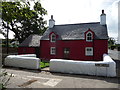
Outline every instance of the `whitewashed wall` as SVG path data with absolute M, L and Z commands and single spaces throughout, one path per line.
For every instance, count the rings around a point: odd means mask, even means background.
M 55 59 L 51 59 L 50 62 L 50 71 L 53 72 L 69 73 L 76 74 L 82 74 L 93 75 L 102 76 L 115 77 L 116 75 L 116 64 L 108 55 L 104 54 L 103 56 L 103 60 L 105 61 L 97 61 L 99 62 L 91 61 L 75 61 L 71 60 Z
M 5 66 L 8 66 L 19 67 L 31 69 L 40 69 L 40 66 L 39 68 L 40 64 L 40 59 L 35 57 L 27 57 L 27 55 L 23 56 L 15 55 L 9 55 L 11 56 L 7 56 L 5 59 Z M 34 56 L 33 54 L 32 56 Z M 29 55 L 28 54 L 28 56 L 29 56 Z

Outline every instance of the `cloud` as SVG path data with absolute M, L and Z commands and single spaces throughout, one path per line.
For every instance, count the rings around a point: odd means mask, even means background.
M 120 2 L 119 0 L 118 9 L 118 42 L 120 45 Z
M 117 0 L 115 1 L 110 5 L 109 6 L 107 9 L 107 14 L 108 12 L 107 19 L 108 28 L 109 32 L 109 36 L 117 38 L 118 36 L 118 1 L 120 0 Z

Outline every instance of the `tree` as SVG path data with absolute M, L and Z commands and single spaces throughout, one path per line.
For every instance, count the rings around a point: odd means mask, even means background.
M 2 32 L 5 37 L 6 35 L 6 30 L 8 29 L 14 32 L 15 35 L 14 36 L 19 42 L 20 43 L 27 37 L 31 34 L 37 34 L 42 35 L 47 28 L 46 26 L 46 22 L 43 17 L 43 16 L 47 14 L 47 12 L 42 6 L 40 2 L 34 2 L 33 10 L 32 8 L 31 10 L 31 6 L 29 1 L 25 2 L 2 2 L 2 27 L 3 25 Z
M 111 36 L 108 40 L 108 43 L 111 47 L 111 45 L 115 45 L 115 39 L 112 37 Z

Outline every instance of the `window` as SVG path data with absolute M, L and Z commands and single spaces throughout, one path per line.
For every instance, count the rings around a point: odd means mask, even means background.
M 93 36 L 91 32 L 88 32 L 86 35 L 86 41 L 91 42 L 92 42 L 92 38 Z
M 69 54 L 70 51 L 69 48 L 64 48 L 64 54 Z
M 56 36 L 53 32 L 53 34 L 51 34 L 51 42 L 56 42 Z
M 86 56 L 93 56 L 93 47 L 86 47 L 85 52 Z
M 62 58 L 67 59 L 71 59 L 69 58 L 70 56 L 70 48 L 64 48 L 64 52 L 62 53 L 64 53 L 64 57 Z
M 51 47 L 50 53 L 51 55 L 55 55 L 56 53 L 56 48 L 55 47 Z

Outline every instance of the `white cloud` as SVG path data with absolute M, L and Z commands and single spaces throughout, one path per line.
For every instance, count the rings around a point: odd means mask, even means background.
M 115 1 L 110 5 L 109 6 L 107 9 L 107 14 L 108 12 L 107 19 L 108 28 L 109 32 L 109 36 L 117 38 L 118 36 L 118 1 L 120 0 L 117 0 Z

